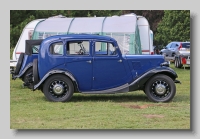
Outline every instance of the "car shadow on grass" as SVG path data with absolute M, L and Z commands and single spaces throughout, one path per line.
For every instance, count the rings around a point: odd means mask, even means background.
M 88 102 L 86 101 L 91 102 L 110 102 L 108 101 L 115 102 L 135 102 L 139 101 L 141 102 L 145 102 L 149 101 L 146 95 L 142 94 L 142 93 L 138 95 L 139 94 L 133 95 L 135 94 L 129 94 L 125 93 L 127 94 L 109 94 L 105 95 L 95 94 L 91 95 L 90 93 L 90 95 L 82 94 L 74 94 L 70 101 L 71 102 Z

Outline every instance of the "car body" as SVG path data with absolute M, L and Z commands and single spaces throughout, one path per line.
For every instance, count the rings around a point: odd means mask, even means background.
M 162 54 L 166 56 L 167 57 L 173 57 L 178 54 L 179 54 L 180 48 L 184 48 L 188 49 L 190 46 L 190 42 L 183 42 L 173 41 L 175 42 L 171 42 L 165 47 L 163 48 L 165 49 L 160 50 L 160 54 Z
M 86 94 L 100 94 L 121 93 L 138 90 L 143 90 L 149 99 L 150 100 L 156 102 L 167 102 L 172 100 L 175 95 L 176 91 L 175 83 L 179 83 L 181 82 L 175 79 L 178 77 L 175 71 L 169 67 L 169 63 L 165 62 L 163 55 L 122 55 L 122 54 L 116 40 L 107 36 L 79 34 L 72 34 L 70 35 L 58 35 L 49 37 L 43 40 L 39 49 L 38 58 L 33 60 L 33 91 L 37 90 L 41 90 L 49 101 L 61 102 L 65 102 L 70 100 L 74 92 L 78 92 Z

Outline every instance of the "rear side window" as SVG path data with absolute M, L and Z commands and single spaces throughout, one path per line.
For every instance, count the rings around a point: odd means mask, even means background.
M 34 45 L 32 48 L 32 53 L 34 54 L 38 54 L 39 53 L 39 49 L 40 45 Z
M 182 47 L 185 48 L 190 48 L 190 43 L 182 43 Z
M 55 55 L 63 55 L 63 43 L 61 42 L 57 42 L 50 45 L 50 54 Z

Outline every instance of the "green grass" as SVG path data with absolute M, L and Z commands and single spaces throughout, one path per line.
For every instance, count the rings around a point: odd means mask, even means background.
M 10 77 L 10 128 L 13 129 L 190 129 L 190 69 L 180 69 L 174 68 L 173 63 L 170 66 L 176 71 L 182 84 L 176 84 L 177 92 L 172 102 L 168 103 L 156 103 L 150 102 L 142 91 L 138 91 L 121 94 L 97 95 L 92 95 L 75 93 L 70 101 L 65 103 L 57 102 L 50 102 L 46 100 L 43 94 L 39 91 L 32 91 L 26 88 L 22 88 L 22 82 L 20 79 L 12 80 Z

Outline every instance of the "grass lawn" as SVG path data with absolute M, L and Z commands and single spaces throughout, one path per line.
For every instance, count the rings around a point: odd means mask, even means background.
M 38 91 L 32 91 L 26 88 L 22 88 L 22 82 L 20 79 L 12 80 L 10 77 L 10 128 L 13 129 L 190 129 L 190 68 L 182 69 L 174 68 L 173 62 L 170 66 L 176 71 L 182 84 L 176 84 L 176 94 L 172 102 L 166 103 L 154 103 L 149 101 L 144 93 L 141 91 L 130 92 L 122 94 L 96 95 L 95 94 L 91 95 L 87 94 L 75 93 L 70 101 L 65 103 L 57 102 L 50 102 L 46 100 L 42 92 Z

